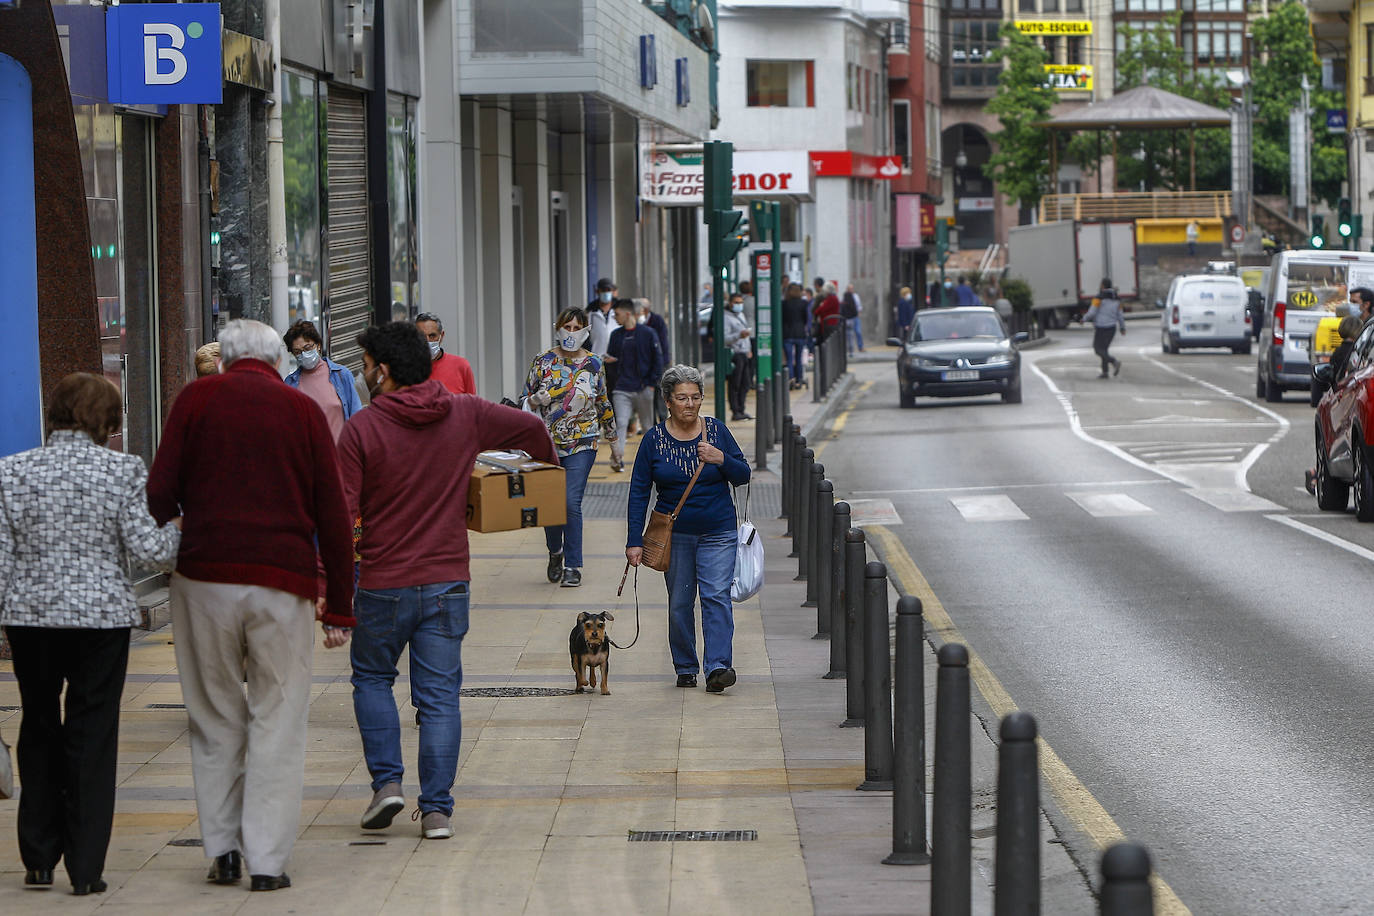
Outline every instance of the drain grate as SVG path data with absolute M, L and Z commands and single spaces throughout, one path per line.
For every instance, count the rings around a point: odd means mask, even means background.
M 146 709 L 185 709 L 185 704 L 170 703 L 150 703 L 145 706 Z
M 464 697 L 496 697 L 500 698 L 521 697 L 536 697 L 569 696 L 576 694 L 573 689 L 565 688 L 512 687 L 493 687 L 489 688 L 462 688 L 459 694 Z
M 386 840 L 362 840 L 350 841 L 348 845 L 353 846 L 384 846 L 388 844 Z
M 174 847 L 203 847 L 203 842 L 201 838 L 185 838 L 171 840 L 167 845 Z
M 0 705 L 0 712 L 12 712 L 21 710 L 21 706 L 13 705 Z
M 758 837 L 756 830 L 746 829 L 744 830 L 684 831 L 644 831 L 630 830 L 628 834 L 628 842 L 676 842 L 699 841 L 756 841 Z

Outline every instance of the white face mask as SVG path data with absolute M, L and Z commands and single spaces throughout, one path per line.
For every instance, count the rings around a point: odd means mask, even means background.
M 321 355 L 319 351 L 315 349 L 305 350 L 296 355 L 296 360 L 299 367 L 304 370 L 309 371 L 315 369 L 319 364 L 321 359 Z
M 602 303 L 608 303 L 612 301 L 613 295 L 612 291 L 603 291 L 599 293 L 599 298 Z
M 441 341 L 427 341 L 432 360 L 439 358 L 441 350 Z
M 560 330 L 556 339 L 557 346 L 566 351 L 571 352 L 580 349 L 587 339 L 590 331 L 586 328 L 575 331 Z
M 637 324 L 646 324 L 648 319 L 647 315 L 642 314 L 637 317 Z
M 731 305 L 731 311 L 737 314 L 743 313 L 744 307 L 742 303 L 736 303 Z

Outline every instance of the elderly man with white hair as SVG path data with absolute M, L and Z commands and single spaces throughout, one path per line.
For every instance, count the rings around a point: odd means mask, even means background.
M 147 484 L 149 505 L 159 523 L 183 515 L 183 535 L 170 591 L 177 665 L 189 721 L 193 776 L 204 851 L 214 861 L 207 879 L 217 884 L 237 884 L 246 858 L 255 892 L 291 886 L 284 870 L 297 834 L 302 796 L 314 620 L 323 620 L 327 647 L 344 644 L 352 627 L 352 544 L 335 447 L 324 414 L 309 396 L 284 384 L 277 370 L 284 353 L 281 338 L 267 324 L 235 319 L 220 334 L 222 373 L 195 380 L 180 393 L 172 408 Z M 325 601 L 318 604 L 317 560 L 322 560 L 327 582 Z

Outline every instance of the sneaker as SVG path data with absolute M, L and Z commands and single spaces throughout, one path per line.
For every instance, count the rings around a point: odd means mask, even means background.
M 1099 379 L 1105 379 L 1109 377 L 1108 372 L 1102 372 L 1096 377 Z
M 1113 358 L 1114 367 L 1113 370 L 1113 375 L 1119 375 L 1122 367 L 1122 363 L 1121 360 Z
M 565 568 L 562 573 L 561 587 L 579 587 L 582 583 L 582 576 L 579 569 L 573 568 Z
M 403 809 L 405 805 L 400 784 L 388 783 L 377 789 L 371 802 L 361 819 L 361 828 L 368 830 L 378 830 L 388 827 L 397 813 Z
M 557 583 L 562 579 L 563 573 L 563 553 L 550 553 L 546 572 L 547 578 L 550 583 Z
M 426 839 L 447 839 L 453 836 L 449 816 L 437 811 L 432 811 L 423 814 L 421 821 L 422 836 Z
M 698 682 L 696 673 L 685 673 L 677 675 L 676 684 L 677 688 L 695 688 Z
M 708 673 L 706 681 L 706 691 L 710 693 L 721 693 L 727 688 L 736 684 L 736 673 L 733 668 L 721 668 Z

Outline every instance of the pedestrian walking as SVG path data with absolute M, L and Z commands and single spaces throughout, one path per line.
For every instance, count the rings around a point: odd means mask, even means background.
M 10 645 L 23 709 L 16 758 L 22 787 L 17 816 L 18 845 L 28 886 L 53 885 L 55 867 L 62 860 L 76 896 L 105 891 L 103 873 L 114 813 L 119 714 L 132 628 L 141 618 L 128 575 L 131 563 L 170 572 L 180 543 L 179 517 L 160 527 L 147 509 L 147 472 L 140 458 L 104 447 L 124 421 L 120 391 L 103 376 L 78 372 L 61 380 L 49 397 L 46 414 L 48 434 L 46 445 L 0 459 L 0 583 L 0 620 Z
M 653 311 L 650 300 L 646 298 L 634 299 L 637 312 L 637 319 L 641 325 L 647 325 L 658 337 L 664 365 L 671 365 L 671 353 L 668 326 L 663 317 Z M 667 417 L 660 398 L 653 397 L 654 412 L 654 422 L 661 422 Z
M 746 411 L 748 365 L 751 353 L 751 339 L 752 331 L 745 318 L 743 297 L 739 292 L 731 295 L 730 307 L 725 316 L 724 325 L 725 343 L 731 355 L 731 370 L 727 382 L 727 391 L 731 412 L 731 419 L 735 421 L 753 419 Z
M 842 327 L 840 310 L 841 304 L 834 285 L 826 282 L 813 300 L 812 312 L 813 322 L 813 333 L 818 344 L 837 328 Z
M 1098 378 L 1108 378 L 1110 368 L 1113 374 L 1119 375 L 1122 366 L 1121 361 L 1109 355 L 1109 348 L 1114 337 L 1118 331 L 1124 336 L 1126 332 L 1124 316 L 1120 302 L 1109 278 L 1104 278 L 1101 282 L 1100 289 L 1090 308 L 1080 320 L 1081 323 L 1091 322 L 1094 328 L 1093 350 L 1101 360 L 1101 372 Z
M 730 591 L 734 572 L 737 543 L 737 521 L 730 487 L 743 485 L 750 480 L 750 469 L 724 421 L 699 415 L 705 392 L 701 373 L 694 367 L 676 364 L 664 372 L 659 389 L 669 411 L 668 420 L 648 431 L 636 457 L 629 493 L 626 556 L 631 565 L 639 567 L 643 554 L 643 532 L 652 488 L 657 494 L 656 511 L 670 513 L 687 494 L 672 530 L 669 567 L 665 574 L 669 605 L 669 644 L 678 687 L 695 688 L 699 672 L 706 671 L 706 691 L 719 694 L 737 681 L 732 659 L 733 613 Z M 703 656 L 699 662 L 695 608 L 700 601 Z
M 595 296 L 587 306 L 590 334 L 589 350 L 602 358 L 607 354 L 609 338 L 615 326 L 612 308 L 618 290 L 613 280 L 603 277 L 597 281 Z
M 789 388 L 793 390 L 800 388 L 805 384 L 804 371 L 804 362 L 808 336 L 807 327 L 809 316 L 809 304 L 803 297 L 804 289 L 798 284 L 791 284 L 786 290 L 786 297 L 781 304 L 781 318 L 786 365 L 790 371 L 790 379 Z
M 616 354 L 617 366 L 616 380 L 611 396 L 616 425 L 616 453 L 623 456 L 628 432 L 632 418 L 637 417 L 642 431 L 653 426 L 653 405 L 655 386 L 664 369 L 665 363 L 657 335 L 647 326 L 638 324 L 634 304 L 628 299 L 617 300 L 614 311 L 619 327 L 612 333 L 609 349 Z M 613 469 L 619 471 L 622 467 L 621 459 L 613 459 Z
M 477 394 L 477 389 L 474 373 L 468 360 L 455 354 L 447 352 L 442 346 L 445 334 L 441 319 L 432 312 L 421 312 L 415 319 L 415 324 L 427 340 L 433 363 L 431 375 L 453 394 Z
M 296 361 L 298 367 L 285 377 L 286 384 L 299 389 L 313 400 L 323 412 L 333 440 L 337 442 L 345 422 L 362 408 L 353 373 L 346 367 L 323 356 L 323 339 L 314 324 L 307 320 L 299 320 L 288 329 L 283 338 L 286 348 Z
M 1185 230 L 1185 235 L 1188 249 L 1188 253 L 1190 257 L 1196 256 L 1199 233 L 1199 227 L 1196 219 L 1190 219 Z
M 606 386 L 600 358 L 586 350 L 584 345 L 589 335 L 585 310 L 571 307 L 559 314 L 554 347 L 534 357 L 525 384 L 526 405 L 544 418 L 565 473 L 566 524 L 559 526 L 544 526 L 548 551 L 547 581 L 569 587 L 580 587 L 583 562 L 583 525 L 582 502 L 586 484 L 597 456 L 598 432 L 610 443 L 612 468 L 622 468 L 623 446 L 617 443 L 615 415 Z
M 291 886 L 285 870 L 299 828 L 315 619 L 324 622 L 327 648 L 343 644 L 353 623 L 352 517 L 346 514 L 334 442 L 322 411 L 309 396 L 282 383 L 278 370 L 283 352 L 281 338 L 266 324 L 240 319 L 229 322 L 220 334 L 223 372 L 187 385 L 172 406 L 148 481 L 148 503 L 159 523 L 185 515 L 176 573 L 169 584 L 177 666 L 189 722 L 192 771 L 204 853 L 214 861 L 208 879 L 218 884 L 236 884 L 246 860 L 253 890 L 268 891 Z M 317 569 L 321 562 L 327 584 L 325 601 L 318 601 Z
M 905 341 L 914 322 L 916 307 L 910 286 L 904 286 L 900 289 L 897 307 L 897 314 L 898 334 L 899 338 Z
M 846 286 L 845 292 L 841 299 L 841 318 L 845 321 L 848 331 L 846 346 L 848 355 L 853 356 L 856 349 L 860 353 L 864 351 L 861 323 L 861 315 L 863 308 L 861 298 L 854 290 L 854 285 L 851 283 Z
M 973 306 L 982 304 L 976 293 L 970 285 L 966 276 L 962 275 L 958 279 L 958 284 L 955 290 L 955 298 L 954 303 L 958 306 Z
M 465 519 L 469 482 L 477 453 L 492 449 L 522 449 L 540 461 L 559 462 L 545 424 L 535 415 L 476 397 L 451 395 L 432 374 L 424 336 L 409 322 L 393 322 L 366 330 L 356 338 L 363 351 L 364 376 L 373 395 L 370 407 L 347 425 L 339 444 L 340 468 L 349 517 L 362 517 L 358 585 L 354 608 L 358 620 L 351 651 L 354 708 L 374 794 L 361 819 L 363 829 L 384 829 L 405 805 L 399 716 L 393 691 L 400 654 L 409 649 L 409 694 L 419 726 L 419 815 L 424 839 L 451 838 L 452 794 L 461 739 L 460 692 L 462 677 L 461 646 L 469 624 L 469 544 Z

